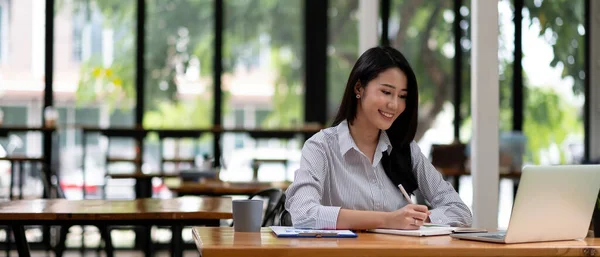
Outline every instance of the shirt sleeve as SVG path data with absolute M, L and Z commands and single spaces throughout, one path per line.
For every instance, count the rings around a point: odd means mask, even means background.
M 425 198 L 432 206 L 430 218 L 432 223 L 440 224 L 444 224 L 461 227 L 469 227 L 472 223 L 472 215 L 469 209 L 461 199 L 459 195 L 449 182 L 445 181 L 442 176 L 422 153 L 420 148 L 414 140 L 411 144 L 411 151 L 413 166 L 413 171 L 417 179 L 419 190 Z
M 328 206 L 324 206 L 321 204 L 324 182 L 327 176 L 328 170 L 327 158 L 324 143 L 318 139 L 324 135 L 318 135 L 306 141 L 303 147 L 300 167 L 295 173 L 294 181 L 286 191 L 286 201 L 285 206 L 291 215 L 293 225 L 297 228 L 324 229 L 335 229 L 340 207 Z

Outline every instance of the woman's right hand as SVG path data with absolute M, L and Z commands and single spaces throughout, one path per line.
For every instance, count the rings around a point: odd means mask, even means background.
M 385 228 L 394 229 L 415 230 L 420 228 L 430 215 L 427 206 L 423 205 L 409 204 L 402 208 L 392 212 L 389 212 L 385 221 Z

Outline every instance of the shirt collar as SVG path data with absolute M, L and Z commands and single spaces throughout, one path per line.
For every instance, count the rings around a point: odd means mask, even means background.
M 359 150 L 355 143 L 355 142 L 350 133 L 348 123 L 346 119 L 336 126 L 338 138 L 339 149 L 341 154 L 344 155 L 351 149 Z M 387 151 L 389 155 L 391 151 L 392 147 L 389 137 L 385 131 L 381 131 L 377 147 L 377 152 Z
M 348 124 L 349 123 L 345 120 L 338 124 L 336 128 L 338 137 L 338 142 L 341 154 L 344 155 L 351 149 L 354 148 L 358 149 L 357 148 L 349 130 Z
M 379 153 L 380 152 L 387 151 L 389 155 L 390 151 L 391 153 L 392 147 L 391 142 L 387 134 L 387 132 L 382 130 L 380 134 L 378 145 L 377 148 Z

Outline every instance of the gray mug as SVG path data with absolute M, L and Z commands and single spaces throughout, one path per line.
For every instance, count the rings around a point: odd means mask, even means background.
M 263 200 L 233 200 L 232 205 L 234 228 L 234 232 L 260 232 L 261 225 L 262 221 L 263 209 Z

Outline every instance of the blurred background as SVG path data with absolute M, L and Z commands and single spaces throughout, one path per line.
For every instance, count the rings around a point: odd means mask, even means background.
M 82 199 L 84 165 L 86 174 L 86 189 L 90 196 L 99 195 L 101 186 L 111 183 L 110 197 L 119 199 L 134 198 L 133 180 L 106 182 L 107 152 L 135 156 L 134 141 L 126 139 L 108 139 L 100 135 L 82 133 L 80 127 L 163 129 L 293 129 L 310 125 L 329 126 L 337 110 L 350 71 L 360 53 L 361 6 L 376 6 L 378 15 L 369 19 L 377 23 L 378 44 L 392 46 L 404 53 L 415 70 L 419 84 L 420 110 L 416 140 L 427 157 L 435 158 L 435 149 L 442 149 L 438 163 L 442 171 L 445 157 L 456 153 L 468 160 L 471 134 L 471 43 L 471 0 L 438 1 L 434 0 L 330 0 L 324 1 L 235 0 L 0 0 L 0 126 L 41 127 L 44 123 L 44 112 L 50 107 L 57 112 L 55 141 L 46 141 L 44 132 L 19 132 L 0 138 L 0 157 L 18 154 L 33 156 L 48 154 L 41 145 L 53 142 L 56 156 L 56 172 L 67 199 Z M 500 131 L 501 173 L 512 174 L 526 164 L 572 164 L 592 161 L 586 147 L 586 86 L 589 70 L 585 65 L 590 57 L 587 35 L 590 16 L 585 7 L 588 0 L 498 0 L 499 17 Z M 204 133 L 197 140 L 163 141 L 151 134 L 144 138 L 142 172 L 160 171 L 162 156 L 189 156 L 200 167 L 205 161 L 220 168 L 220 179 L 227 181 L 250 181 L 253 175 L 253 159 L 284 159 L 286 163 L 265 163 L 258 168 L 258 181 L 292 181 L 294 171 L 298 168 L 304 137 L 255 139 L 246 133 Z M 501 181 L 499 227 L 507 227 L 514 191 L 514 179 L 504 177 Z M 472 191 L 467 163 L 460 163 L 462 176 L 441 171 L 453 182 L 465 202 L 471 207 Z M 11 164 L 0 160 L 1 193 L 7 196 Z M 25 194 L 40 194 L 41 184 L 32 171 L 25 183 Z M 172 196 L 163 181 L 158 179 L 152 183 L 159 198 Z M 127 163 L 111 165 L 111 170 L 124 171 L 132 169 Z M 443 146 L 464 146 L 445 154 Z M 74 237 L 70 245 L 75 247 L 81 242 Z M 49 21 L 54 35 L 47 37 Z

